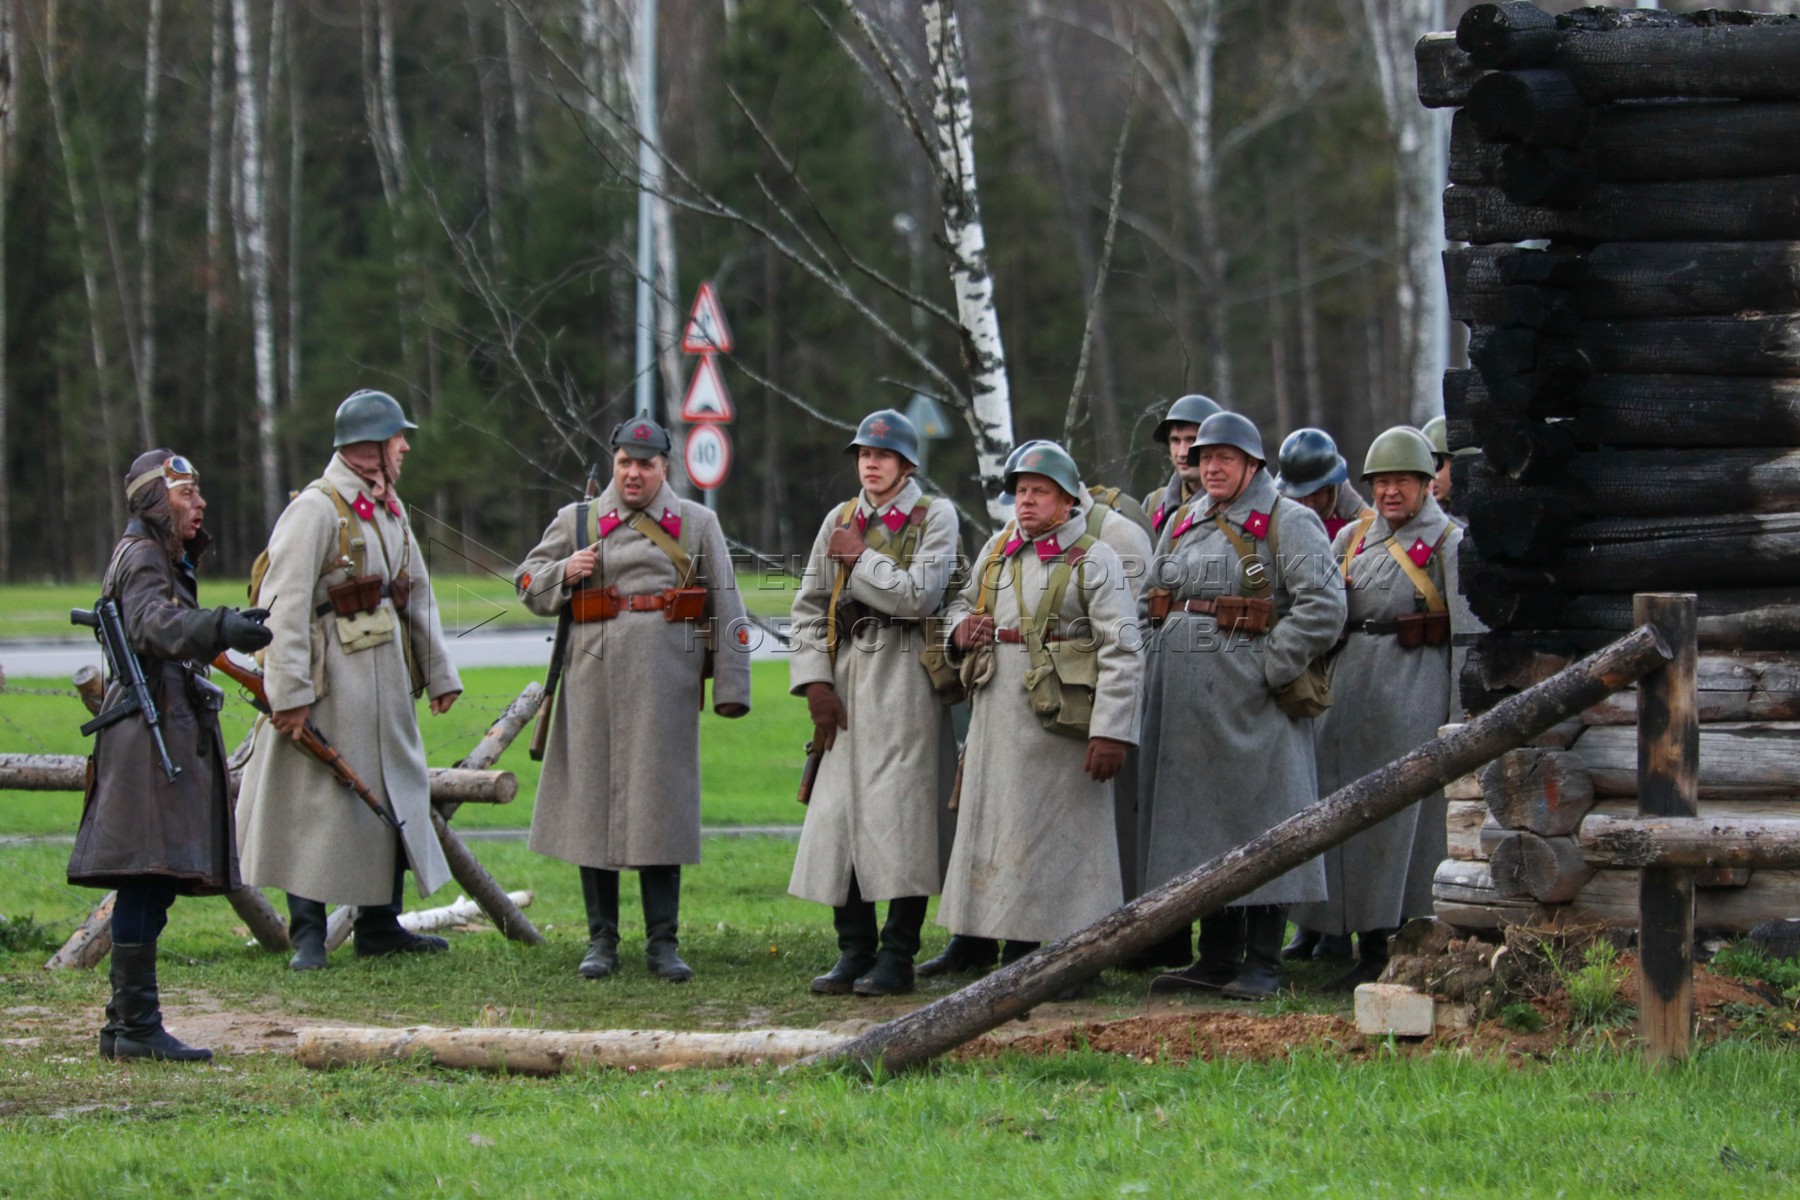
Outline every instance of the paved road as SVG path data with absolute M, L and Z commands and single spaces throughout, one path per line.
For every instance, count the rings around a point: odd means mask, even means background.
M 508 666 L 547 667 L 553 628 L 547 621 L 543 628 L 493 630 L 480 628 L 465 634 L 449 636 L 450 653 L 458 668 Z M 64 639 L 55 641 L 0 643 L 0 664 L 8 678 L 49 677 L 65 679 L 84 664 L 102 665 L 98 644 L 90 640 Z M 766 636 L 752 650 L 753 660 L 784 658 L 786 653 L 775 636 Z

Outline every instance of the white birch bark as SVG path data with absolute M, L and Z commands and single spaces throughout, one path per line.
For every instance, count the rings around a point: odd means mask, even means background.
M 1210 383 L 1215 395 L 1229 405 L 1232 394 L 1232 374 L 1226 285 L 1230 259 L 1222 235 L 1218 198 L 1218 151 L 1215 134 L 1215 62 L 1219 36 L 1221 0 L 1180 0 L 1174 10 L 1190 51 L 1185 75 L 1184 128 L 1187 135 L 1193 188 L 1197 242 L 1196 255 L 1202 269 L 1207 352 L 1212 376 Z
M 504 247 L 500 219 L 501 195 L 497 101 L 494 92 L 491 60 L 485 52 L 485 41 L 482 35 L 482 22 L 477 0 L 465 0 L 465 13 L 478 92 L 484 192 L 485 221 L 490 255 L 497 264 L 504 262 Z M 584 7 L 582 24 L 585 44 L 586 13 Z
M 276 430 L 277 388 L 273 304 L 266 221 L 266 191 L 263 157 L 263 117 L 258 87 L 249 0 L 231 0 L 236 79 L 238 142 L 239 207 L 236 213 L 243 250 L 240 267 L 251 302 L 253 358 L 255 373 L 258 459 L 265 527 L 272 528 L 282 509 Z
M 158 107 L 162 66 L 160 54 L 163 0 L 149 0 L 147 29 L 145 39 L 145 72 L 140 146 L 142 158 L 138 184 L 137 235 L 140 264 L 136 309 L 138 328 L 135 380 L 141 439 L 147 447 L 155 443 L 154 380 L 156 367 L 155 292 L 155 171 L 158 149 Z
M 225 302 L 223 290 L 223 235 L 228 123 L 225 72 L 227 33 L 224 0 L 212 0 L 211 15 L 212 34 L 209 77 L 207 178 L 204 221 L 206 278 L 203 338 L 201 437 L 206 441 L 212 439 L 216 413 L 219 328 Z
M 1440 265 L 1444 247 L 1442 197 L 1446 130 L 1438 114 L 1424 108 L 1417 99 L 1412 60 L 1413 46 L 1425 32 L 1442 26 L 1443 0 L 1362 0 L 1384 105 L 1396 153 L 1395 223 L 1398 254 L 1396 300 L 1399 329 L 1399 375 L 1407 391 L 1388 407 L 1387 424 L 1405 420 L 1419 424 L 1442 411 L 1442 385 L 1448 329 L 1447 298 Z
M 521 189 L 528 189 L 534 173 L 529 137 L 530 125 L 529 82 L 524 54 L 524 39 L 519 13 L 513 3 L 501 3 L 503 27 L 520 176 L 519 181 Z
M 292 9 L 285 0 L 280 0 L 285 35 L 283 44 L 285 53 L 289 131 L 289 166 L 287 182 L 288 243 L 286 261 L 286 396 L 290 408 L 299 402 L 302 374 L 302 312 L 301 273 L 303 227 L 304 131 L 304 88 L 298 74 L 301 57 L 296 48 L 296 31 L 292 23 Z
M 1003 465 L 1014 439 L 1006 363 L 979 205 L 973 137 L 973 111 L 960 32 L 951 0 L 924 0 L 922 11 L 929 68 L 938 175 L 950 272 L 965 361 L 970 377 L 970 408 L 967 416 L 974 437 L 979 472 L 987 495 L 989 517 L 999 524 L 1008 512 L 1000 502 Z

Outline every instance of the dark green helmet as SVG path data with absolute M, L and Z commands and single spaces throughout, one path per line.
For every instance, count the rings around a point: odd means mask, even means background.
M 1203 447 L 1224 445 L 1238 449 L 1259 463 L 1267 462 L 1259 431 L 1250 419 L 1240 414 L 1222 411 L 1204 420 L 1188 455 L 1188 465 L 1197 465 L 1200 451 Z
M 654 421 L 644 417 L 633 417 L 618 424 L 614 429 L 609 440 L 611 448 L 615 451 L 622 450 L 632 457 L 644 460 L 648 460 L 658 456 L 667 456 L 671 452 L 672 442 L 668 433 Z
M 1017 477 L 1023 474 L 1037 474 L 1049 478 L 1071 497 L 1079 497 L 1082 493 L 1079 469 L 1072 457 L 1062 446 L 1048 440 L 1038 440 L 1019 447 L 1007 461 L 1004 478 L 1004 488 L 1008 493 L 1015 490 Z
M 1155 428 L 1152 439 L 1160 444 L 1168 444 L 1172 425 L 1186 423 L 1200 425 L 1208 418 L 1225 410 L 1217 402 L 1202 394 L 1189 394 L 1178 398 Z
M 1439 465 L 1451 456 L 1447 443 L 1447 419 L 1441 415 L 1432 418 L 1421 428 L 1421 432 L 1432 446 L 1435 458 Z
M 886 409 L 871 413 L 862 420 L 854 437 L 846 447 L 846 451 L 853 453 L 860 447 L 876 448 L 891 450 L 916 467 L 919 462 L 919 441 L 917 432 L 911 421 L 897 410 Z
M 1279 493 L 1291 499 L 1299 499 L 1332 485 L 1343 483 L 1348 477 L 1347 465 L 1330 434 L 1315 428 L 1302 428 L 1291 433 L 1283 442 L 1278 454 L 1279 477 L 1276 482 Z
M 1414 473 L 1430 478 L 1435 476 L 1437 468 L 1430 441 L 1418 429 L 1405 425 L 1392 427 L 1380 434 L 1371 444 L 1366 456 L 1362 477 L 1366 480 L 1378 473 Z
M 353 393 L 340 404 L 334 418 L 334 448 L 364 442 L 384 442 L 398 432 L 419 428 L 408 420 L 399 402 L 388 393 L 365 389 Z

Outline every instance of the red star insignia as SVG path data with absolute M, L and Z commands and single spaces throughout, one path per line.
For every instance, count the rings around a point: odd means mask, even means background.
M 532 580 L 531 573 L 527 572 L 522 575 L 517 588 L 522 596 L 529 591 Z
M 1269 514 L 1252 510 L 1244 524 L 1246 532 L 1259 539 L 1266 538 L 1269 526 Z
M 878 418 L 870 423 L 867 428 L 868 434 L 872 437 L 880 438 L 886 436 L 890 429 L 889 424 L 883 419 Z
M 866 532 L 868 521 L 868 515 L 859 509 L 854 516 L 855 522 L 859 532 Z
M 639 426 L 633 433 L 634 440 L 643 441 L 649 440 L 648 430 L 643 426 Z
M 1432 547 L 1419 538 L 1406 551 L 1408 557 L 1416 566 L 1423 567 L 1427 564 L 1432 555 Z

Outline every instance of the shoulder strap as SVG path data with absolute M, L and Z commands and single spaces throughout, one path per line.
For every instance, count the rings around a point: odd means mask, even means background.
M 1360 550 L 1365 537 L 1377 514 L 1371 509 L 1365 509 L 1360 516 L 1354 528 L 1354 534 L 1348 541 L 1340 566 L 1341 574 L 1348 578 L 1350 572 L 1350 564 Z
M 341 564 L 350 566 L 353 577 L 366 574 L 366 543 L 363 537 L 350 538 L 351 521 L 359 520 L 336 488 L 324 479 L 318 479 L 312 486 L 321 491 L 331 499 L 337 512 L 341 563 L 328 563 L 319 574 L 324 575 L 337 568 Z
M 826 616 L 826 651 L 834 666 L 840 636 L 839 621 L 839 608 L 843 592 L 847 584 L 849 569 L 838 563 L 830 593 Z M 835 523 L 840 528 L 848 526 L 855 511 L 858 500 L 852 498 L 844 503 L 839 510 Z
M 626 523 L 658 547 L 671 560 L 678 578 L 677 586 L 682 588 L 693 587 L 696 573 L 691 557 L 681 546 L 676 539 L 671 537 L 663 527 L 640 510 L 635 510 Z
M 1447 606 L 1440 591 L 1426 573 L 1398 545 L 1397 540 L 1390 538 L 1387 543 L 1388 550 L 1420 595 L 1425 599 L 1428 611 L 1432 613 L 1443 613 L 1447 611 Z M 1437 545 L 1442 546 L 1442 537 Z
M 1004 548 L 1011 540 L 1016 531 L 1016 526 L 1010 521 L 1004 528 L 990 556 L 982 563 L 978 577 L 980 581 L 975 611 L 982 614 L 991 615 L 998 582 L 997 578 Z
M 1214 514 L 1213 521 L 1226 536 L 1239 558 L 1243 576 L 1250 596 L 1257 599 L 1267 599 L 1272 589 L 1270 574 L 1250 542 L 1235 532 L 1221 514 Z M 1275 516 L 1271 513 L 1271 528 Z

